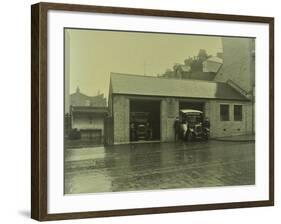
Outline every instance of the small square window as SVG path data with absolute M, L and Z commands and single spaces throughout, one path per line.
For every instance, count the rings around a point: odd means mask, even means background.
M 220 106 L 220 120 L 223 121 L 229 121 L 229 105 L 223 104 L 221 105 Z
M 234 105 L 234 121 L 242 121 L 242 105 Z

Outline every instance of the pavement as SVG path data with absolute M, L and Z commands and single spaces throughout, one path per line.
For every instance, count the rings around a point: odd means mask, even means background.
M 240 135 L 238 136 L 231 136 L 216 138 L 213 139 L 217 141 L 233 142 L 255 142 L 255 135 Z
M 118 145 L 106 147 L 91 147 L 67 149 L 65 152 L 65 194 L 89 193 L 129 191 L 167 189 L 230 186 L 252 185 L 255 184 L 255 142 L 231 141 L 228 142 L 211 140 L 206 142 L 187 142 L 165 143 L 150 143 Z

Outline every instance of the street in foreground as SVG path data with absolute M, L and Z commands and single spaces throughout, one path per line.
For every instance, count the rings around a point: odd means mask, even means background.
M 182 188 L 212 187 L 217 186 L 251 185 L 255 184 L 255 142 L 222 142 L 213 140 L 208 142 L 174 143 L 147 143 L 139 144 L 119 145 L 107 147 L 98 147 L 74 149 L 66 149 L 65 156 L 65 194 L 126 191 L 147 190 Z

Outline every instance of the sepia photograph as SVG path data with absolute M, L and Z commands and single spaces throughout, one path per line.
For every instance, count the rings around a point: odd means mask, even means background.
M 64 194 L 70 194 L 164 190 L 187 188 L 202 188 L 255 185 L 255 37 L 216 36 L 181 33 L 166 33 L 73 28 L 64 28 Z
M 177 11 L 153 9 L 91 5 L 44 3 L 32 4 L 31 12 L 31 217 L 39 221 L 169 213 L 269 206 L 274 206 L 274 18 L 270 17 L 202 12 Z

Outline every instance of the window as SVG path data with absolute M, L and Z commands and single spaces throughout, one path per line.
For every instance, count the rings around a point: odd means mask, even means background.
M 242 105 L 234 105 L 234 121 L 242 121 Z
M 224 105 L 220 105 L 220 120 L 223 121 L 229 121 L 229 105 L 223 104 Z

